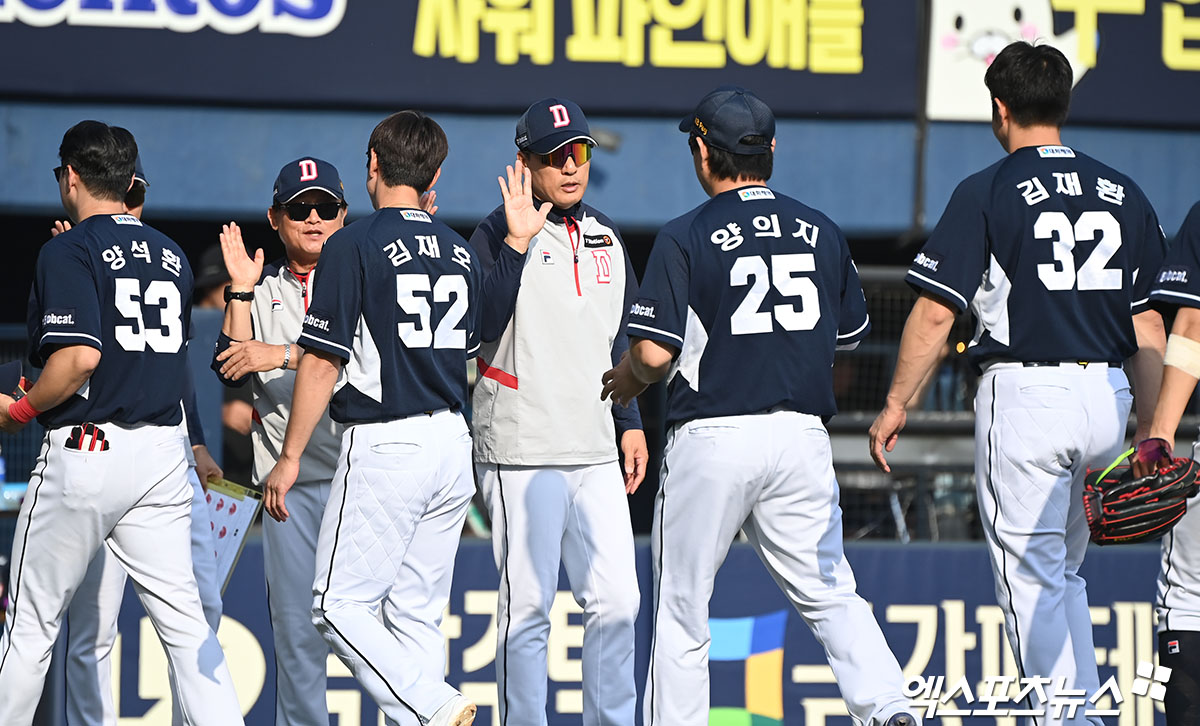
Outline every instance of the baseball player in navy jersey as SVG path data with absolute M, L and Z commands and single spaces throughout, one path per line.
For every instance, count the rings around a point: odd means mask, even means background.
M 1090 537 L 1080 497 L 1087 469 L 1107 466 L 1120 453 L 1133 398 L 1123 364 L 1128 360 L 1137 399 L 1139 439 L 1145 434 L 1158 390 L 1165 337 L 1160 316 L 1149 308 L 1149 291 L 1166 249 L 1154 211 L 1137 185 L 1125 175 L 1061 143 L 1060 133 L 1069 105 L 1072 75 L 1068 61 L 1054 47 L 1017 42 L 1002 50 L 984 76 L 993 100 L 993 130 L 1008 156 L 962 182 L 905 278 L 920 294 L 907 322 L 887 403 L 870 430 L 870 451 L 880 468 L 889 472 L 885 451 L 891 451 L 905 422 L 904 407 L 934 363 L 957 314 L 970 307 L 978 322 L 968 358 L 982 373 L 976 398 L 976 479 L 981 513 L 995 577 L 997 599 L 1005 612 L 1007 635 L 1022 677 L 1050 677 L 1046 703 L 1030 703 L 1027 708 L 1047 710 L 1035 723 L 1101 723 L 1080 710 L 1055 717 L 1048 704 L 1062 688 L 1095 692 L 1099 686 L 1085 583 L 1078 573 Z
M 635 721 L 634 626 L 640 604 L 631 524 L 625 494 L 634 492 L 644 477 L 648 449 L 636 405 L 614 406 L 595 397 L 594 381 L 629 348 L 623 325 L 637 285 L 622 237 L 612 221 L 582 201 L 588 182 L 593 141 L 583 111 L 571 100 L 550 98 L 533 103 L 516 123 L 517 160 L 499 180 L 504 203 L 478 226 L 470 240 L 483 265 L 485 307 L 481 312 L 481 346 L 472 420 L 476 473 L 491 516 L 494 552 L 500 575 L 496 669 L 500 723 L 506 726 L 544 726 L 547 721 L 547 642 L 561 561 L 584 615 L 582 662 L 584 723 L 627 726 Z M 618 436 L 625 470 L 618 464 Z
M 442 129 L 431 119 L 416 111 L 401 111 L 380 122 L 369 140 L 367 190 L 377 211 L 334 234 L 325 247 L 299 343 L 305 350 L 296 379 L 292 408 L 279 458 L 265 485 L 266 512 L 279 521 L 289 520 L 288 493 L 301 472 L 301 455 L 328 404 L 332 420 L 345 425 L 339 462 L 319 533 L 312 622 L 392 722 L 425 726 L 464 726 L 473 722 L 476 707 L 444 681 L 444 639 L 438 626 L 448 598 L 456 549 L 473 490 L 470 437 L 462 412 L 467 396 L 466 364 L 478 348 L 477 314 L 481 280 L 477 259 L 461 236 L 420 209 L 420 194 L 434 185 L 449 147 Z
M 1151 303 L 1161 309 L 1176 309 L 1175 317 L 1167 343 L 1162 384 L 1147 441 L 1140 441 L 1134 463 L 1135 474 L 1145 475 L 1164 459 L 1169 459 L 1179 423 L 1200 377 L 1200 202 L 1189 212 L 1150 290 Z M 1200 723 L 1200 499 L 1199 495 L 1189 500 L 1187 513 L 1163 538 L 1156 607 L 1159 634 L 1158 653 L 1160 664 L 1172 668 L 1164 702 L 1168 726 L 1182 726 Z M 1200 440 L 1192 446 L 1191 457 L 1200 456 Z
M 190 321 L 191 271 L 180 247 L 127 212 L 123 200 L 132 183 L 137 147 L 129 131 L 86 120 L 65 133 L 59 152 L 63 164 L 54 170 L 63 204 L 76 226 L 52 239 L 39 253 L 30 309 L 31 364 L 43 367 L 42 375 L 21 401 L 0 395 L 0 430 L 15 431 L 36 416 L 47 432 L 18 521 L 13 550 L 12 593 L 0 642 L 0 723 L 17 726 L 31 723 L 64 612 L 99 547 L 106 546 L 130 575 L 164 646 L 186 722 L 194 724 L 241 724 L 241 713 L 221 648 L 204 615 L 191 560 L 191 489 L 187 476 L 186 445 L 180 431 L 183 382 L 177 371 L 186 365 L 185 336 Z
M 711 200 L 667 224 L 658 235 L 627 327 L 632 341 L 629 355 L 604 376 L 602 396 L 628 402 L 650 383 L 668 377 L 668 437 L 652 532 L 655 615 L 650 668 L 642 704 L 646 726 L 703 726 L 709 721 L 708 615 L 715 575 L 740 529 L 823 646 L 852 718 L 858 724 L 908 726 L 916 723 L 903 692 L 903 675 L 867 603 L 857 595 L 855 579 L 842 550 L 842 522 L 829 438 L 823 422 L 835 413 L 831 368 L 836 348 L 852 348 L 868 334 L 869 321 L 858 275 L 841 230 L 825 215 L 766 186 L 772 172 L 776 120 L 768 106 L 745 88 L 726 86 L 709 93 L 679 126 L 688 136 L 697 176 Z M 745 375 L 747 360 L 756 361 L 754 375 Z
M 343 227 L 346 210 L 342 181 L 334 165 L 309 156 L 284 164 L 278 175 L 268 219 L 282 241 L 286 257 L 264 268 L 262 249 L 248 257 L 239 226 L 233 223 L 225 226 L 220 240 L 231 283 L 227 291 L 224 323 L 212 363 L 226 385 L 236 386 L 251 382 L 255 414 L 251 431 L 254 452 L 253 479 L 259 486 L 265 481 L 281 450 L 294 392 L 295 374 L 304 349 L 297 343 L 310 302 L 319 258 L 329 236 Z M 276 726 L 327 726 L 329 719 L 326 695 L 326 663 L 329 647 L 312 624 L 312 585 L 316 564 L 318 533 L 337 464 L 342 430 L 324 411 L 301 455 L 300 474 L 288 497 L 289 519 L 285 522 L 263 518 L 264 565 L 277 671 L 275 719 Z
M 111 654 L 118 632 L 118 618 L 127 580 L 126 571 L 106 546 L 102 546 L 93 558 L 68 610 L 66 681 L 66 714 L 70 726 L 104 725 L 116 726 L 118 717 L 112 698 Z M 192 563 L 206 620 L 215 633 L 218 629 L 222 613 L 221 584 L 218 580 L 211 523 L 204 484 L 210 477 L 221 478 L 224 474 L 207 451 L 196 405 L 190 367 L 185 369 L 184 419 L 179 430 L 188 443 L 188 476 L 192 489 Z M 141 218 L 149 183 L 139 158 L 135 164 L 134 183 L 125 197 L 125 207 L 130 215 Z M 179 698 L 176 694 L 172 700 L 172 724 L 183 724 Z M 52 237 L 71 228 L 70 221 L 57 221 L 52 230 Z

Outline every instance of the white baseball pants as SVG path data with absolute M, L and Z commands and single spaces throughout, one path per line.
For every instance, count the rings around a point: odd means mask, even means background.
M 263 517 L 263 548 L 268 607 L 273 633 L 276 673 L 275 726 L 327 726 L 329 719 L 326 696 L 327 688 L 326 662 L 330 647 L 312 623 L 313 580 L 316 570 L 318 538 L 322 519 L 330 493 L 330 484 L 313 482 L 296 485 L 287 493 L 288 521 L 281 523 L 268 516 Z
M 84 451 L 65 448 L 72 426 L 48 431 L 17 522 L 10 579 L 12 591 L 0 644 L 0 721 L 7 726 L 26 726 L 32 721 L 62 617 L 98 549 L 105 544 L 134 581 L 135 588 L 162 641 L 187 722 L 194 726 L 230 726 L 244 723 L 221 647 L 204 617 L 191 557 L 191 488 L 187 479 L 184 445 L 176 427 L 102 425 L 109 450 Z
M 650 667 L 643 704 L 645 726 L 707 726 L 709 719 L 709 604 L 716 574 L 739 530 L 743 530 L 767 569 L 825 649 L 841 693 L 855 724 L 881 725 L 895 713 L 908 710 L 902 673 L 867 603 L 857 595 L 853 572 L 843 553 L 841 512 L 828 435 L 819 417 L 786 411 L 759 414 L 699 419 L 677 426 L 669 435 L 655 509 L 652 538 L 656 609 Z
M 636 689 L 633 672 L 635 623 L 640 606 L 631 523 L 621 470 L 616 461 L 605 464 L 554 468 L 477 464 L 479 483 L 491 515 L 494 552 L 500 576 L 496 670 L 502 726 L 545 726 L 547 722 L 547 642 L 550 631 L 550 611 L 558 589 L 560 559 L 565 569 L 575 598 L 583 609 L 584 634 L 582 652 L 583 694 L 583 724 L 590 726 L 631 726 L 636 710 Z
M 68 726 L 116 726 L 118 717 L 113 703 L 110 655 L 118 633 L 118 619 L 127 579 L 126 572 L 106 544 L 102 545 L 92 560 L 84 578 L 71 601 L 68 613 L 68 634 L 66 672 L 66 712 Z M 218 579 L 209 509 L 205 493 L 193 467 L 186 472 L 192 488 L 191 517 L 191 542 L 192 562 L 206 621 L 214 633 L 218 631 L 222 614 L 221 583 Z M 179 726 L 183 724 L 178 695 L 173 692 L 172 725 Z
M 997 363 L 983 372 L 976 398 L 976 477 L 981 514 L 995 578 L 997 600 L 1005 612 L 1007 636 L 1023 677 L 1050 677 L 1045 695 L 1052 701 L 1062 678 L 1067 688 L 1085 689 L 1089 694 L 1100 688 L 1085 581 L 1078 574 L 1090 538 L 1082 503 L 1083 482 L 1088 468 L 1105 468 L 1121 453 L 1133 398 L 1124 371 L 1101 364 L 1024 367 L 1019 363 Z M 1030 718 L 1030 724 L 1102 724 L 1100 717 L 1086 718 L 1080 708 L 1074 718 Z
M 438 628 L 449 596 L 454 562 L 464 520 L 474 488 L 471 473 L 471 440 L 462 414 L 442 411 L 389 422 L 346 426 L 342 450 L 318 537 L 316 578 L 312 590 L 312 622 L 389 719 L 400 724 L 423 724 L 458 692 L 444 681 L 444 637 Z

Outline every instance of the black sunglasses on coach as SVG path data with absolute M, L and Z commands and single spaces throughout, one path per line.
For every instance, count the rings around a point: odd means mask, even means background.
M 53 172 L 56 182 L 59 182 L 62 174 L 67 167 L 65 165 L 53 167 Z
M 282 205 L 288 217 L 293 221 L 302 222 L 308 219 L 313 209 L 317 211 L 318 216 L 323 220 L 329 221 L 336 218 L 340 210 L 344 208 L 344 203 L 338 202 L 307 203 L 303 202 L 291 202 Z

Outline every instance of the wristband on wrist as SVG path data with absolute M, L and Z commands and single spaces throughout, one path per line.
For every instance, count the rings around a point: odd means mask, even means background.
M 10 418 L 22 424 L 27 424 L 42 413 L 33 408 L 29 401 L 28 397 L 24 397 L 17 401 L 11 404 L 8 409 L 8 414 Z
M 291 344 L 286 342 L 285 347 L 284 360 L 280 368 L 286 370 L 289 365 L 291 357 Z

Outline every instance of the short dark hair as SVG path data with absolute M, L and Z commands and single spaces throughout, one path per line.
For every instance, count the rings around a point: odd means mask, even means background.
M 124 201 L 135 171 L 135 162 L 138 155 L 137 144 L 132 134 L 124 128 L 112 126 L 93 120 L 85 120 L 72 127 L 64 134 L 59 150 L 60 162 L 73 168 L 89 192 L 98 199 L 113 201 Z
M 768 181 L 773 174 L 773 150 L 758 154 L 735 154 L 708 144 L 708 166 L 710 174 L 716 179 L 756 181 Z M 689 147 L 694 155 L 699 152 L 695 134 L 691 134 L 688 139 Z M 749 136 L 742 139 L 745 144 L 759 144 L 764 143 L 763 137 Z
M 448 140 L 442 128 L 431 118 L 421 112 L 413 110 L 405 110 L 393 114 L 379 123 L 372 132 L 368 145 L 368 159 L 371 151 L 375 152 L 381 179 L 388 186 L 408 186 L 424 193 L 433 182 L 435 175 L 449 152 Z
M 1004 48 L 996 57 L 985 73 L 985 82 L 992 97 L 1004 102 L 1014 123 L 1024 127 L 1039 125 L 1063 126 L 1068 114 L 1073 80 L 1073 73 L 1069 62 L 1060 51 L 1049 45 L 1033 45 L 1024 41 L 1017 41 Z M 993 103 L 993 114 L 999 113 Z
M 141 181 L 135 181 L 125 196 L 124 201 L 125 206 L 129 209 L 134 209 L 144 205 L 146 194 L 146 187 Z

